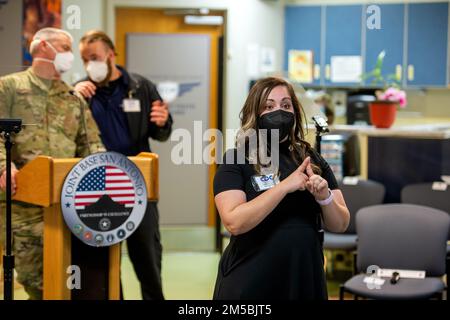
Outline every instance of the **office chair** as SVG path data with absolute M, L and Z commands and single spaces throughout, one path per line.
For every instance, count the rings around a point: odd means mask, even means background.
M 325 231 L 324 236 L 324 249 L 329 250 L 337 250 L 352 251 L 356 249 L 357 245 L 357 236 L 355 226 L 355 217 L 358 210 L 364 207 L 375 205 L 383 203 L 385 192 L 385 187 L 380 183 L 370 180 L 358 180 L 357 185 L 344 184 L 341 180 L 339 183 L 339 188 L 342 192 L 346 203 L 350 213 L 350 223 L 345 233 L 334 233 Z M 330 263 L 333 269 L 334 265 L 332 260 Z
M 422 205 L 434 208 L 444 211 L 450 214 L 450 187 L 443 191 L 439 190 L 432 190 L 432 183 L 420 183 L 418 184 L 413 184 L 405 186 L 402 190 L 401 195 L 401 199 L 402 203 L 408 203 L 413 204 Z M 450 244 L 448 241 L 447 248 L 447 255 L 450 255 Z M 449 234 L 448 240 L 450 241 L 450 229 Z
M 441 279 L 446 272 L 446 243 L 450 221 L 450 216 L 443 211 L 428 207 L 408 204 L 383 204 L 360 209 L 356 217 L 356 225 L 358 236 L 358 251 L 357 267 L 358 271 L 363 273 L 353 277 L 340 286 L 340 297 L 342 301 L 345 291 L 353 294 L 355 298 L 362 297 L 373 299 L 428 299 L 434 297 L 441 299 L 446 285 Z M 375 266 L 380 268 L 408 270 L 422 270 L 426 272 L 424 279 L 418 279 L 400 278 L 397 283 L 392 284 L 389 278 L 385 278 L 384 284 L 377 286 L 368 285 L 364 280 L 368 275 L 367 270 L 373 270 Z

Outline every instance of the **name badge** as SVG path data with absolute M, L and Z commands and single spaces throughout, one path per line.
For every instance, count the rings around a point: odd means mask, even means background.
M 140 100 L 128 98 L 123 100 L 123 108 L 124 112 L 139 112 L 141 111 Z
M 422 270 L 399 270 L 387 269 L 383 269 L 379 268 L 381 269 L 377 269 L 377 276 L 380 277 L 387 277 L 391 278 L 394 272 L 398 272 L 400 277 L 401 278 L 420 279 L 424 279 L 426 274 L 426 272 Z
M 351 176 L 345 176 L 342 181 L 344 185 L 357 185 L 359 180 L 360 179 L 356 176 L 357 177 Z
M 279 176 L 274 174 L 271 174 L 267 175 L 256 175 L 252 176 L 251 181 L 254 188 L 257 192 L 258 192 L 270 189 L 280 182 L 278 177 Z
M 437 191 L 446 191 L 447 189 L 447 184 L 445 182 L 435 181 L 437 182 L 433 182 L 432 186 L 432 190 Z

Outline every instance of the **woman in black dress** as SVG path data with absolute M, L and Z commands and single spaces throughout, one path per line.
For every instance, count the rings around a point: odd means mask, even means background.
M 237 136 L 237 149 L 228 150 L 224 157 L 224 163 L 219 167 L 214 180 L 215 202 L 225 227 L 232 234 L 230 242 L 221 259 L 213 299 L 317 299 L 327 299 L 327 294 L 323 264 L 322 242 L 319 231 L 322 221 L 326 229 L 335 232 L 344 232 L 349 222 L 349 213 L 332 171 L 326 162 L 304 139 L 302 109 L 291 85 L 282 79 L 266 78 L 259 81 L 253 86 L 241 112 L 241 129 Z M 256 132 L 257 143 L 251 143 L 251 132 Z

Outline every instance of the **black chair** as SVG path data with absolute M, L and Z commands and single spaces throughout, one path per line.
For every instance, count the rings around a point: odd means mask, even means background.
M 359 272 L 367 272 L 353 277 L 340 287 L 340 299 L 342 300 L 346 291 L 357 297 L 363 297 L 373 299 L 427 299 L 435 297 L 442 299 L 445 285 L 441 278 L 446 274 L 446 243 L 450 221 L 450 216 L 445 212 L 429 207 L 407 204 L 386 204 L 364 208 L 359 211 L 356 217 L 356 224 L 358 235 L 358 251 L 357 268 Z M 375 265 L 380 268 L 407 270 L 423 270 L 427 273 L 425 279 L 415 279 L 401 278 L 396 284 L 391 284 L 390 279 L 385 277 L 385 283 L 377 287 L 370 286 L 363 281 L 368 276 L 367 271 L 373 269 Z
M 450 214 L 450 187 L 443 191 L 439 190 L 432 190 L 432 183 L 420 183 L 418 184 L 413 184 L 405 186 L 402 190 L 401 195 L 401 199 L 402 203 L 408 203 L 413 204 L 422 205 L 434 208 L 444 211 Z M 447 254 L 450 255 L 450 243 L 447 243 Z M 448 241 L 450 241 L 450 229 L 449 234 Z
M 402 203 L 409 203 L 414 204 L 423 205 L 441 210 L 446 212 L 450 215 L 450 188 L 447 187 L 446 190 L 433 190 L 432 183 L 419 183 L 405 186 L 402 190 L 401 195 L 401 199 Z M 447 241 L 447 274 L 450 274 L 450 229 Z M 447 285 L 447 300 L 449 295 L 449 289 Z M 449 284 L 449 279 L 447 279 L 447 284 Z
M 342 192 L 346 203 L 350 213 L 350 223 L 345 233 L 334 233 L 325 231 L 324 236 L 324 249 L 329 250 L 337 250 L 352 251 L 356 249 L 357 245 L 357 236 L 355 226 L 355 217 L 358 210 L 364 207 L 375 205 L 383 203 L 385 192 L 385 187 L 380 183 L 370 180 L 358 180 L 357 184 L 354 185 L 346 184 L 339 182 L 339 188 Z M 330 262 L 333 269 L 333 261 Z

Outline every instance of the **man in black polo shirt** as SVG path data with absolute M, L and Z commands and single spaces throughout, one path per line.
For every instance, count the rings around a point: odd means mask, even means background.
M 172 127 L 172 120 L 167 104 L 163 102 L 154 84 L 140 75 L 128 73 L 125 69 L 115 64 L 115 47 L 110 38 L 104 32 L 95 30 L 85 33 L 80 42 L 80 52 L 88 75 L 87 79 L 76 84 L 74 89 L 88 100 L 92 114 L 100 130 L 103 143 L 108 151 L 115 151 L 131 157 L 141 152 L 150 152 L 149 137 L 159 141 L 164 141 L 169 138 Z M 142 295 L 144 300 L 159 300 L 164 299 L 161 282 L 161 261 L 162 247 L 160 242 L 159 223 L 159 214 L 155 203 L 149 203 L 143 220 L 140 226 L 127 240 L 128 252 L 141 286 Z

